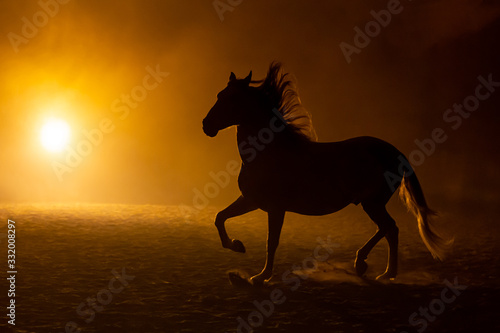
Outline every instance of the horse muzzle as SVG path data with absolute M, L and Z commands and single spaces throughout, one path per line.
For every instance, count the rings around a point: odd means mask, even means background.
M 204 120 L 203 121 L 203 131 L 207 136 L 211 137 L 215 137 L 218 133 L 218 129 L 216 129 L 208 124 L 207 123 L 206 119 Z

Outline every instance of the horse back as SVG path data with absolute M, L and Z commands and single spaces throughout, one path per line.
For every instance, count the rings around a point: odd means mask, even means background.
M 240 189 L 243 195 L 253 199 L 264 210 L 271 209 L 275 206 L 286 210 L 309 215 L 321 215 L 337 211 L 352 203 L 357 204 L 370 197 L 393 195 L 389 190 L 384 174 L 387 170 L 394 171 L 397 165 L 398 157 L 401 153 L 393 146 L 382 140 L 371 137 L 357 137 L 337 142 L 308 142 L 293 149 L 286 147 L 278 151 L 268 151 L 256 164 L 249 163 L 243 165 L 239 179 Z

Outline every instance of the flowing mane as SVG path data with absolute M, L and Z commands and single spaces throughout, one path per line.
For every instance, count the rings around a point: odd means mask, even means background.
M 301 103 L 295 82 L 289 78 L 289 74 L 284 72 L 282 68 L 282 64 L 278 62 L 273 62 L 270 66 L 267 75 L 265 79 L 256 81 L 250 81 L 254 84 L 261 84 L 254 87 L 262 92 L 269 102 L 272 108 L 276 108 L 286 122 L 289 130 L 301 136 L 310 141 L 317 141 L 317 136 L 313 126 L 311 116 Z

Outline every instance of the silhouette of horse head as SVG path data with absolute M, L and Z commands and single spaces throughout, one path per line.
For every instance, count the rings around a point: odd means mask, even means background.
M 248 110 L 245 104 L 248 100 L 252 72 L 250 71 L 249 75 L 243 79 L 237 79 L 232 71 L 230 75 L 228 84 L 226 88 L 218 93 L 217 97 L 217 101 L 211 109 L 203 121 L 203 130 L 205 134 L 211 137 L 216 136 L 219 131 L 228 127 L 241 124 Z

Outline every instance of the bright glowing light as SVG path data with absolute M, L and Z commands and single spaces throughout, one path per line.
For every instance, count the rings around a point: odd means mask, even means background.
M 42 146 L 46 149 L 51 152 L 58 152 L 62 151 L 69 142 L 71 131 L 69 125 L 65 121 L 58 119 L 49 119 L 43 126 L 40 133 L 40 138 Z

